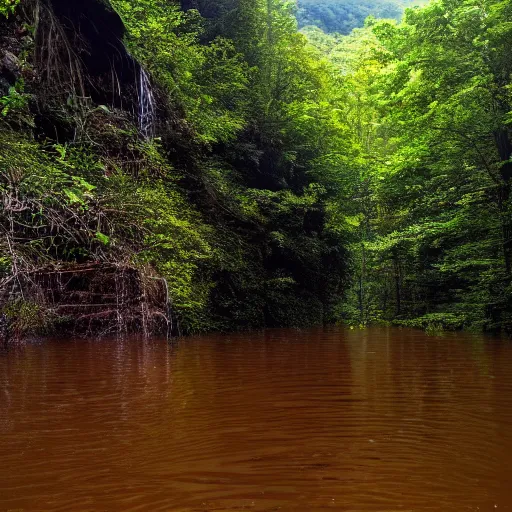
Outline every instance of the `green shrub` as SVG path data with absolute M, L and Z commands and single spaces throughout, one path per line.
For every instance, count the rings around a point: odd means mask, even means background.
M 423 329 L 429 334 L 433 334 L 442 332 L 446 330 L 451 331 L 463 329 L 465 322 L 465 317 L 451 313 L 432 313 L 408 320 L 395 320 L 393 324 L 416 328 Z
M 20 339 L 32 335 L 39 335 L 48 334 L 51 332 L 56 320 L 56 316 L 49 310 L 42 305 L 32 301 L 19 299 L 14 301 L 8 302 L 1 311 L 6 317 L 8 322 L 9 334 L 13 339 Z
M 0 15 L 6 16 L 6 17 L 13 13 L 14 13 L 15 10 L 20 1 L 21 0 L 0 0 Z

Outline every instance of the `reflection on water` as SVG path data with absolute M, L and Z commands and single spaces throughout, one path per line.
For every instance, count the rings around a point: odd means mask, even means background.
M 359 331 L 332 328 L 303 331 L 276 330 L 263 333 L 185 339 L 170 345 L 163 341 L 98 341 L 51 342 L 0 353 L 0 510 L 278 511 L 313 511 L 329 509 L 347 511 L 415 511 L 512 510 L 512 344 L 505 341 L 458 334 L 435 339 L 417 331 L 380 328 Z

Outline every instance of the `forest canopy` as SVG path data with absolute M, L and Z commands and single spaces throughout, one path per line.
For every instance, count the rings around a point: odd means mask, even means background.
M 362 27 L 366 19 L 370 16 L 377 18 L 400 20 L 404 13 L 405 8 L 426 4 L 426 0 L 308 0 L 297 0 L 297 18 L 300 27 L 309 26 L 315 26 L 329 33 L 349 34 L 353 29 Z

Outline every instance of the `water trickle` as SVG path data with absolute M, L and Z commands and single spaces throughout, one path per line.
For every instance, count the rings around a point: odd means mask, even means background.
M 146 138 L 151 138 L 154 134 L 155 102 L 154 97 L 149 76 L 145 70 L 141 66 L 140 70 L 139 89 L 139 109 L 138 116 L 140 133 Z

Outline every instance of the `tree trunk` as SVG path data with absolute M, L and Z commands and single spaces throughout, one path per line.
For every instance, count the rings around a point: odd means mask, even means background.
M 364 289 L 366 269 L 366 258 L 364 242 L 361 247 L 362 252 L 361 253 L 361 269 L 359 283 L 359 297 L 360 319 L 360 324 L 364 325 L 366 323 L 365 315 L 366 317 L 365 310 L 365 296 Z
M 394 281 L 395 279 L 395 292 L 396 302 L 395 313 L 395 317 L 399 317 L 401 313 L 401 286 L 400 279 L 401 281 L 400 263 L 398 253 L 395 251 L 393 251 Z
M 512 176 L 512 162 L 510 161 L 512 157 L 512 143 L 509 136 L 508 130 L 502 129 L 494 133 L 496 145 L 502 165 L 501 164 L 500 172 L 502 183 L 500 187 L 498 201 L 501 219 L 503 238 L 503 250 L 506 270 L 509 280 L 512 272 L 512 215 L 508 213 L 511 194 Z

